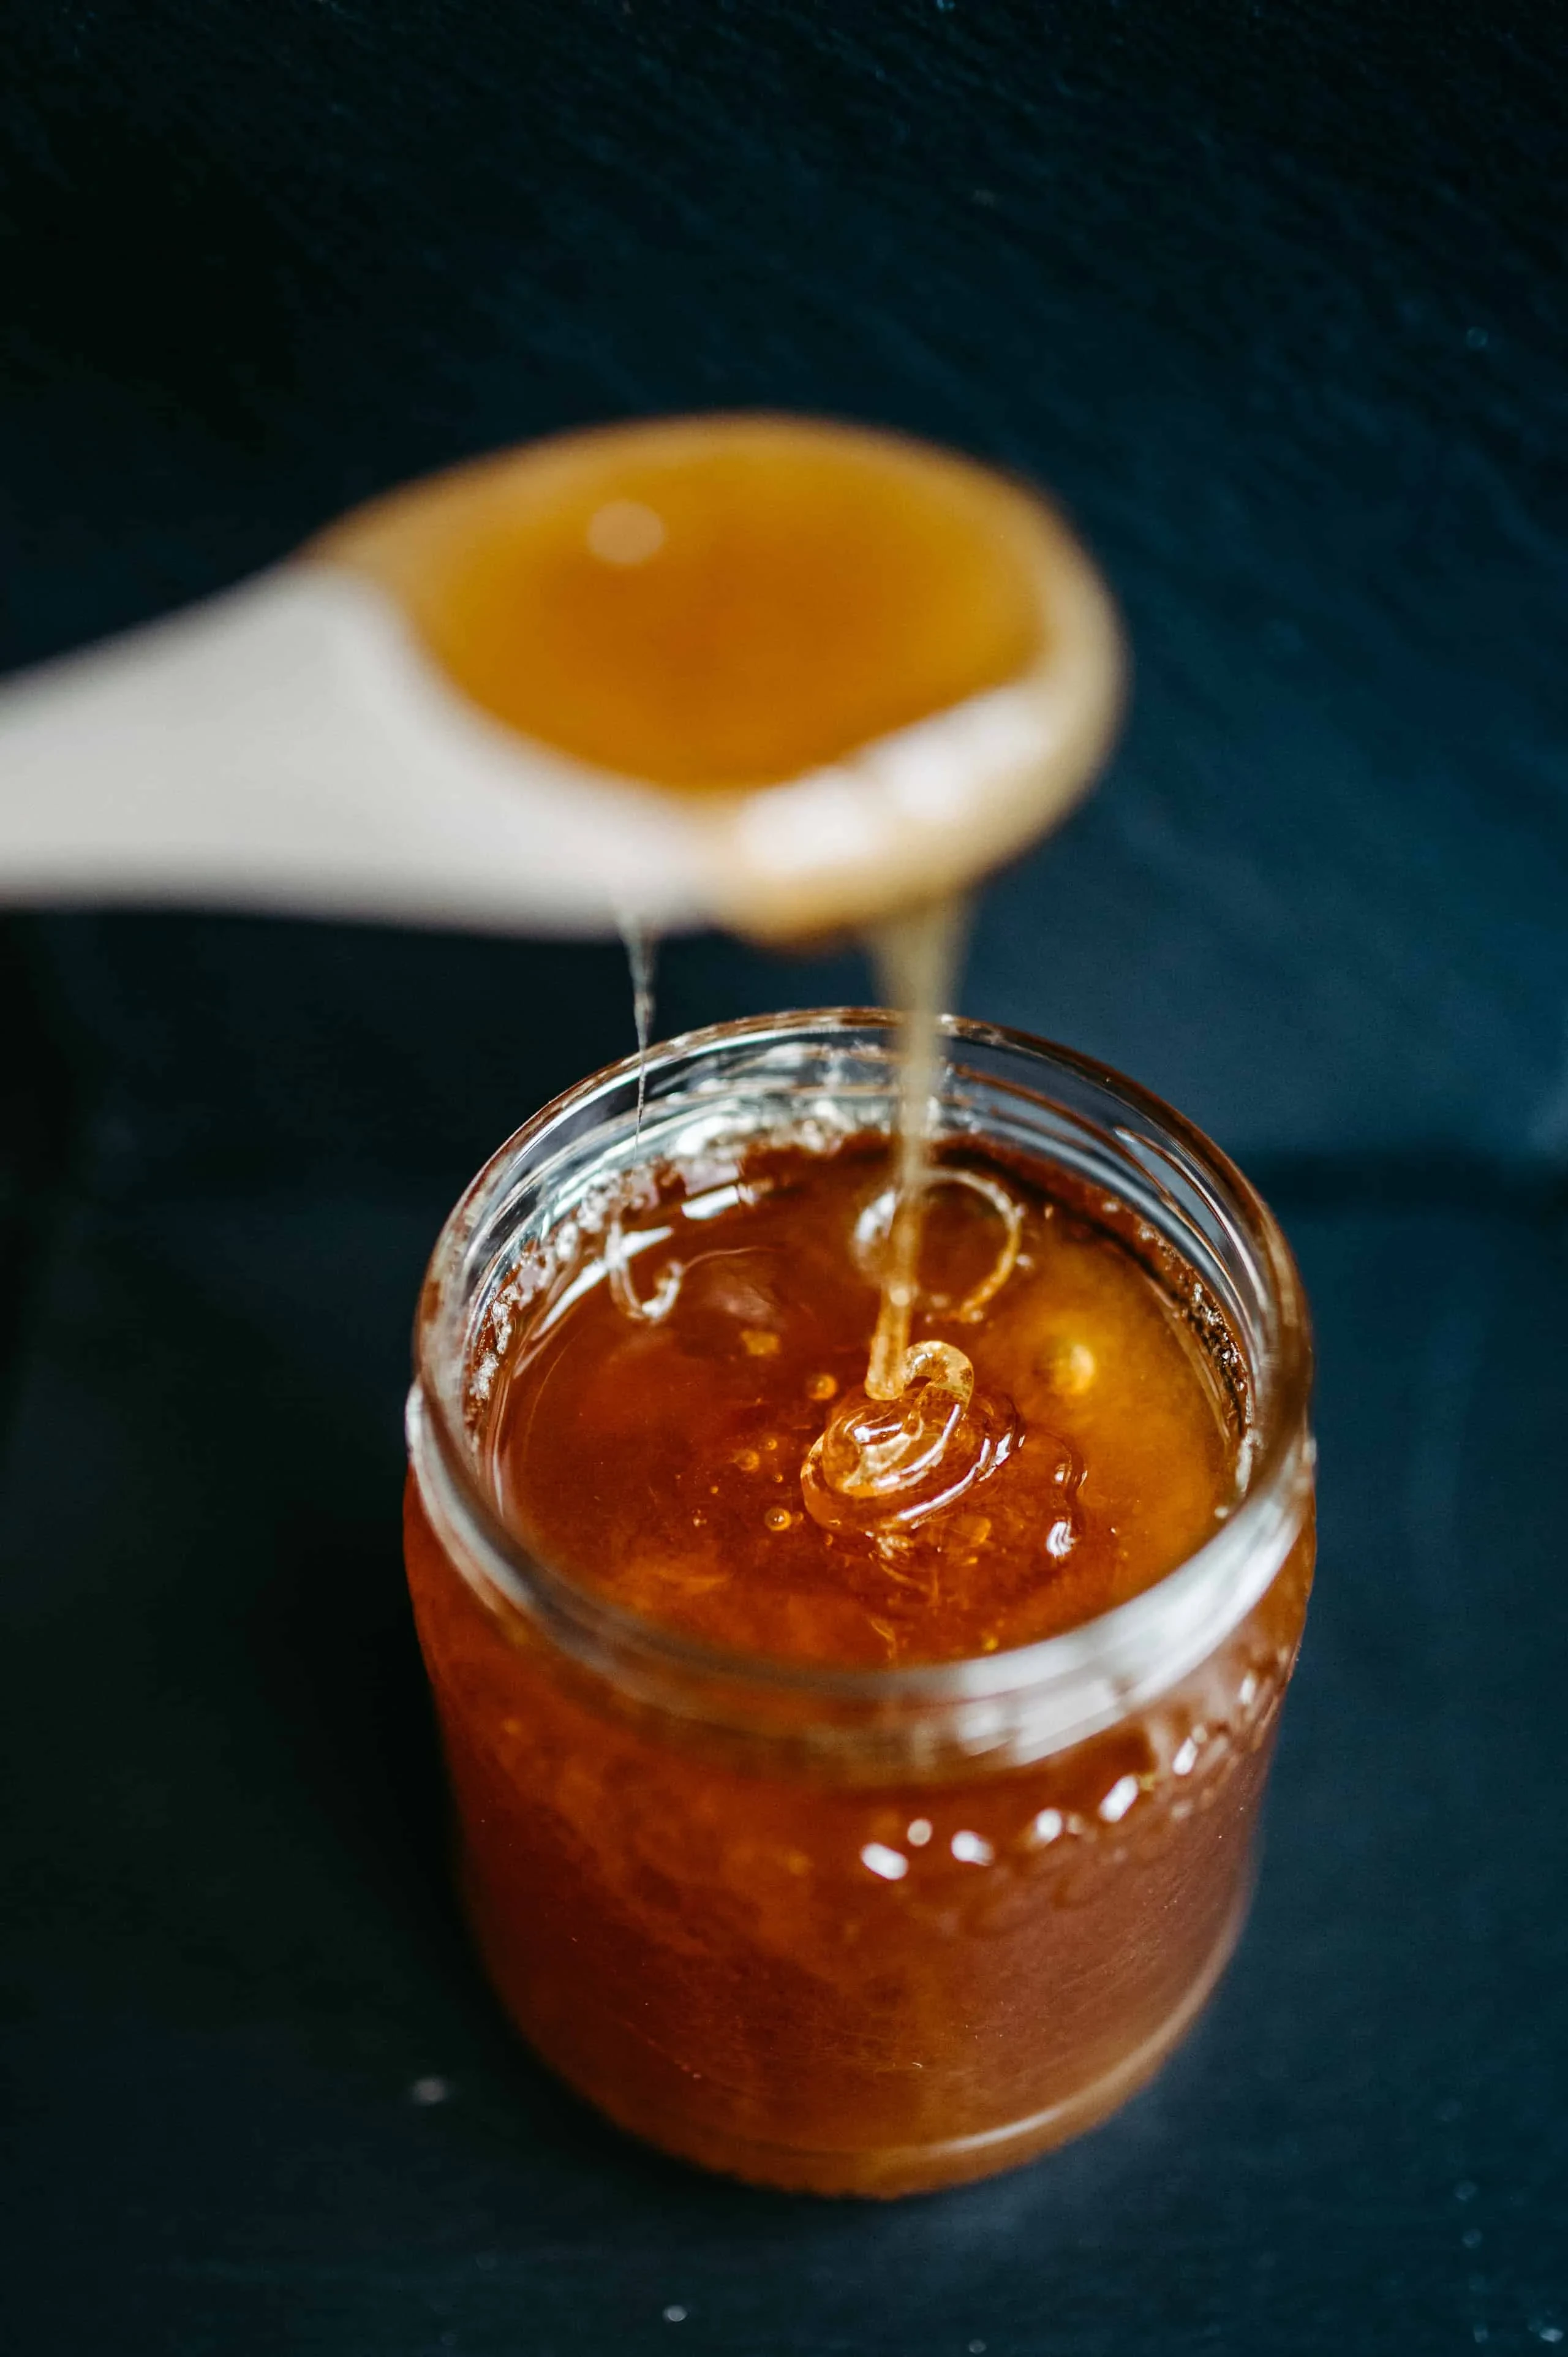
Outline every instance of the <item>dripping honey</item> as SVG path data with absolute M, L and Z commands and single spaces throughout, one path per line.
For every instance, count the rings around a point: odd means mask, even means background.
M 710 2167 L 819 2191 L 897 2192 L 985 2174 L 1091 2124 L 1156 2068 L 1224 1963 L 1246 1894 L 1246 1847 L 1310 1577 L 1310 1532 L 1288 1545 L 1259 1601 L 1155 1702 L 1110 1706 L 1047 1759 L 959 1758 L 913 1735 L 895 1773 L 874 1745 L 792 1746 L 695 1709 L 710 1662 L 752 1656 L 828 1699 L 835 1680 L 986 1663 L 1134 1605 L 1209 1538 L 1236 1505 L 1243 1407 L 1182 1278 L 1128 1246 L 1129 1220 L 1064 1172 L 972 1140 L 929 1169 L 926 1130 L 949 928 L 938 909 L 883 937 L 883 962 L 906 1016 L 900 1133 L 813 1153 L 754 1140 L 722 1179 L 664 1168 L 581 1240 L 570 1282 L 538 1292 L 487 1348 L 471 1477 L 510 1544 L 609 1619 L 591 1641 L 515 1609 L 410 1482 L 409 1576 L 458 1806 L 469 1906 L 492 1977 L 521 2028 L 564 2076 L 626 2126 Z M 1024 495 L 940 454 L 780 421 L 726 422 L 716 433 L 594 438 L 354 534 L 349 559 L 387 581 L 453 683 L 520 733 L 656 790 L 712 797 L 799 778 L 1012 683 L 1049 652 Z M 614 1629 L 651 1631 L 676 1649 L 663 1671 L 618 1667 Z M 903 901 L 939 899 L 946 871 L 900 867 Z M 876 1485 L 907 1416 L 913 1473 Z M 1066 763 L 1075 787 L 1103 740 L 1090 730 Z
M 658 791 L 734 791 L 799 778 L 1015 682 L 1040 662 L 1046 633 L 1037 508 L 1016 487 L 950 456 L 892 437 L 784 419 L 727 418 L 700 429 L 624 429 L 539 452 L 519 468 L 485 472 L 430 506 L 355 523 L 347 538 L 354 561 L 388 579 L 447 676 L 477 704 L 521 734 Z M 959 925 L 933 876 L 922 908 L 881 928 L 877 953 L 906 1018 L 906 1081 L 897 1197 L 865 1383 L 874 1400 L 896 1400 L 906 1389 L 912 1274 L 922 1208 L 925 1102 L 939 1011 L 953 978 Z M 650 942 L 639 932 L 631 941 L 640 1040 L 646 1046 Z M 950 1343 L 939 1379 L 968 1394 L 967 1362 Z M 623 1270 L 615 1271 L 611 1296 L 624 1310 L 637 1306 Z M 943 757 L 961 776 L 963 755 L 955 743 Z M 968 1421 L 971 1438 L 986 1415 L 983 1400 Z
M 639 1288 L 674 1294 L 658 1320 L 628 1318 L 604 1275 L 520 1346 L 500 1380 L 485 1444 L 499 1505 L 509 1524 L 537 1555 L 616 1603 L 718 1647 L 823 1665 L 908 1663 L 982 1654 L 1054 1634 L 1137 1594 L 1209 1536 L 1233 1490 L 1234 1444 L 1216 1376 L 1171 1298 L 1126 1250 L 1025 1175 L 975 1157 L 944 1159 L 928 1191 L 913 1339 L 959 1345 L 973 1368 L 976 1396 L 1010 1419 L 1015 1439 L 1004 1461 L 934 1512 L 903 1521 L 899 1490 L 825 1528 L 802 1500 L 802 1466 L 840 1404 L 862 1385 L 877 1311 L 876 1263 L 892 1213 L 886 1141 L 877 1137 L 822 1157 L 764 1150 L 749 1156 L 726 1186 L 687 1196 L 677 1180 L 659 1211 L 622 1231 Z M 1018 1222 L 1006 1280 L 973 1317 L 961 1307 L 987 1279 L 1007 1241 L 999 1203 Z

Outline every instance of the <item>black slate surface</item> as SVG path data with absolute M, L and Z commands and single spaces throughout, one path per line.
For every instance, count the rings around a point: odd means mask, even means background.
M 1568 2334 L 1568 1917 L 1559 1722 L 1568 1657 L 1560 1530 L 1568 1272 L 1568 766 L 1563 759 L 1563 16 L 1511 0 L 1082 0 L 684 1 L 11 0 L 0 86 L 4 660 L 30 661 L 230 581 L 383 482 L 522 434 L 637 411 L 768 401 L 931 431 L 1054 482 L 1103 556 L 1130 617 L 1139 672 L 1128 737 L 1097 800 L 986 896 L 965 1004 L 1101 1052 L 1176 1098 L 1264 1178 L 1300 1249 L 1322 1337 L 1323 1563 L 1303 1669 L 1288 1712 L 1255 1922 L 1213 2012 L 1157 2087 L 1092 2139 L 1010 2180 L 888 2211 L 789 2201 L 706 2181 L 629 2147 L 550 2085 L 509 2040 L 469 1960 L 446 1890 L 440 1793 L 397 1561 L 398 1423 L 408 1309 L 435 1225 L 475 1163 L 532 1104 L 628 1042 L 618 954 L 180 916 L 14 920 L 0 948 L 0 2038 L 7 2078 L 0 2331 L 18 2350 L 574 2357 L 619 2346 L 771 2357 L 1139 2357 L 1145 2352 L 1541 2350 Z M 667 954 L 664 1027 L 861 993 L 854 956 L 793 963 L 695 941 Z
M 719 2184 L 634 2148 L 554 2088 L 515 2046 L 469 1959 L 446 1889 L 435 1762 L 399 1581 L 397 1494 L 404 1314 L 428 1235 L 428 1206 L 354 1197 L 199 1197 L 70 1214 L 55 1241 L 4 1463 L 4 1717 L 17 1815 L 7 1972 L 17 2170 L 8 2203 L 9 2280 L 29 2348 L 527 2353 L 636 2349 L 957 2357 L 979 2338 L 993 2357 L 1207 2350 L 1530 2349 L 1568 2326 L 1567 1882 L 1558 1770 L 1568 1598 L 1545 1584 L 1567 1407 L 1568 1254 L 1559 1218 L 1534 1211 L 1304 1210 L 1290 1221 L 1323 1329 L 1324 1558 L 1305 1663 L 1288 1710 L 1255 1920 L 1216 2006 L 1155 2089 L 1082 2145 L 993 2186 L 884 2209 L 786 2200 Z

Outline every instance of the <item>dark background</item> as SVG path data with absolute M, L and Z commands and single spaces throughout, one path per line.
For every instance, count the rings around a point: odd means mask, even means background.
M 1568 1843 L 1563 1783 L 1568 1008 L 1563 12 L 1505 0 L 12 0 L 4 22 L 5 659 L 20 665 L 219 588 L 390 481 L 539 430 L 641 412 L 764 403 L 835 411 L 942 436 L 1051 482 L 1101 556 L 1128 614 L 1138 678 L 1127 737 L 1099 797 L 985 898 L 964 1005 L 1107 1056 L 1195 1114 L 1269 1189 L 1300 1252 L 1320 1326 L 1324 1521 L 1320 1587 L 1280 1760 L 1257 1915 L 1221 1997 L 1158 2086 L 1084 2145 L 993 2186 L 881 2211 L 785 2201 L 702 2179 L 624 2143 L 550 2085 L 509 2040 L 469 1959 L 446 1891 L 440 1790 L 398 1569 L 399 1415 L 410 1304 L 435 1224 L 474 1165 L 542 1099 L 630 1041 L 619 952 L 166 915 L 16 918 L 0 951 L 0 1720 L 7 1750 L 0 2006 L 10 2092 L 0 2290 L 18 2352 L 702 2352 L 808 2357 L 1141 2357 L 1141 2352 L 1536 2350 L 1568 2334 Z M 661 1028 L 864 991 L 854 958 L 791 963 L 704 940 L 667 953 Z

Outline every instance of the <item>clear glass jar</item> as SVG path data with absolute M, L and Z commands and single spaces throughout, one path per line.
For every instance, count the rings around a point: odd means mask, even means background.
M 830 2192 L 902 2193 L 990 2174 L 1091 2126 L 1155 2072 L 1208 1996 L 1236 1942 L 1250 1891 L 1251 1835 L 1310 1589 L 1314 1534 L 1309 1330 L 1298 1275 L 1274 1221 L 1243 1178 L 1189 1124 L 1130 1082 L 1064 1050 L 980 1024 L 949 1020 L 937 1133 L 982 1139 L 1066 1172 L 1197 1328 L 1231 1393 L 1240 1437 L 1239 1500 L 1209 1542 L 1148 1590 L 1083 1626 L 1012 1652 L 928 1666 L 843 1673 L 717 1653 L 628 1614 L 532 1559 L 497 1517 L 484 1445 L 492 1380 L 521 1331 L 599 1254 L 611 1212 L 647 1196 L 650 1171 L 774 1137 L 816 1149 L 893 1122 L 897 1039 L 886 1014 L 832 1010 L 725 1025 L 665 1045 L 650 1057 L 639 1130 L 635 1061 L 585 1080 L 521 1129 L 482 1170 L 441 1233 L 420 1306 L 408 1421 L 407 1566 L 456 1798 L 467 1902 L 493 1983 L 527 2039 L 564 2078 L 628 2129 L 693 2161 L 764 2183 Z

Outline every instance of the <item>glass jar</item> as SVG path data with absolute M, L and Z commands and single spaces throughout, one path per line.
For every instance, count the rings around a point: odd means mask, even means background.
M 886 1671 L 834 1671 L 719 1653 L 631 1615 L 535 1562 L 499 1521 L 486 1458 L 489 1403 L 498 1369 L 521 1332 L 601 1256 L 611 1216 L 652 1198 L 655 1168 L 724 1160 L 763 1136 L 818 1150 L 894 1122 L 897 1033 L 886 1014 L 833 1010 L 725 1024 L 652 1053 L 639 1125 L 635 1060 L 583 1082 L 522 1128 L 481 1171 L 442 1232 L 423 1291 L 408 1415 L 407 1566 L 456 1801 L 466 1900 L 491 1979 L 527 2040 L 572 2084 L 626 2128 L 691 2160 L 760 2182 L 826 2192 L 898 2194 L 990 2174 L 1091 2126 L 1155 2073 L 1210 1993 L 1236 1942 L 1250 1892 L 1251 1836 L 1305 1610 L 1314 1554 L 1309 1340 L 1302 1288 L 1278 1226 L 1243 1178 L 1188 1123 L 1103 1067 L 1017 1034 L 950 1018 L 933 1126 L 1060 1169 L 1198 1330 L 1230 1393 L 1240 1442 L 1237 1497 L 1208 1542 L 1149 1589 L 1085 1625 L 1005 1654 Z

